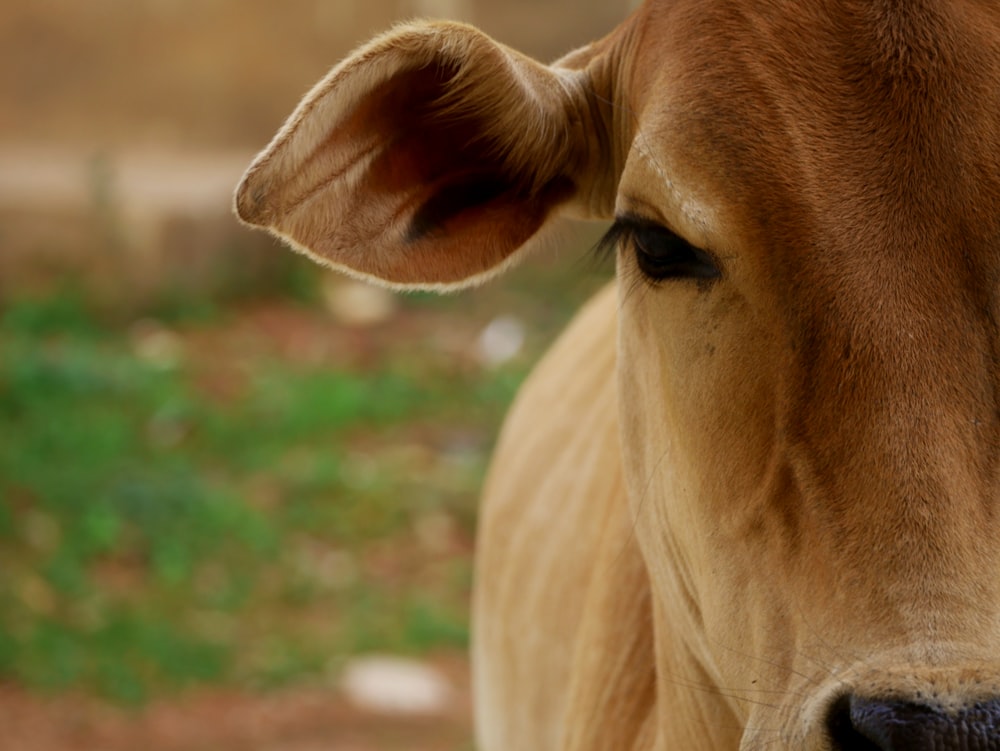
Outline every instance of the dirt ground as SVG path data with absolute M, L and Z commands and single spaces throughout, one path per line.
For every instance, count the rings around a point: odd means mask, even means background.
M 467 663 L 461 656 L 436 657 L 431 664 L 448 678 L 453 689 L 453 700 L 445 712 L 430 716 L 385 716 L 357 709 L 333 688 L 296 687 L 263 695 L 214 689 L 195 692 L 181 698 L 158 701 L 137 711 L 110 706 L 88 697 L 44 697 L 26 693 L 13 687 L 0 685 L 0 750 L 5 751 L 403 751 L 466 751 L 472 748 L 469 692 Z

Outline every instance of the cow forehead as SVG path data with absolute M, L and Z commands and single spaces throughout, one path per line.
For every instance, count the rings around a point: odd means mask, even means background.
M 850 2 L 714 2 L 682 0 L 647 5 L 635 56 L 628 102 L 638 133 L 631 148 L 647 150 L 686 194 L 675 198 L 740 229 L 743 244 L 766 248 L 770 255 L 784 264 L 801 256 L 803 248 L 816 248 L 826 255 L 955 246 L 987 263 L 1000 243 L 1000 12 L 983 3 L 874 0 Z M 662 200 L 654 171 L 642 178 L 653 194 L 634 197 L 651 202 Z

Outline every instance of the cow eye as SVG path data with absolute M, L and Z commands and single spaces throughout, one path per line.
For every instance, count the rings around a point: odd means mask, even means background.
M 695 246 L 665 227 L 655 224 L 642 223 L 631 227 L 627 233 L 634 248 L 637 266 L 648 279 L 660 280 L 688 278 L 702 280 L 710 280 L 719 277 L 721 272 L 712 256 L 707 252 Z
M 714 256 L 709 252 L 695 246 L 661 224 L 627 214 L 618 217 L 611 227 L 594 248 L 595 254 L 600 257 L 610 254 L 618 248 L 633 250 L 639 270 L 646 279 L 652 282 L 673 279 L 694 279 L 702 281 L 711 281 L 721 276 L 721 269 Z

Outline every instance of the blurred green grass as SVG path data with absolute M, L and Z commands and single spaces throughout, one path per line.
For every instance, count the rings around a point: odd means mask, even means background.
M 45 299 L 7 302 L 0 316 L 0 679 L 43 690 L 83 689 L 129 703 L 202 682 L 267 687 L 291 681 L 324 680 L 351 654 L 370 651 L 417 653 L 465 646 L 477 493 L 501 416 L 531 363 L 575 308 L 606 276 L 606 270 L 566 263 L 528 267 L 503 284 L 445 299 L 411 296 L 378 337 L 378 355 L 367 358 L 285 358 L 238 332 L 253 331 L 254 300 L 155 300 L 143 316 L 123 318 L 72 292 Z M 440 326 L 479 327 L 499 313 L 512 311 L 530 323 L 527 352 L 496 370 L 471 367 L 425 346 Z M 284 289 L 268 290 L 265 305 L 292 310 L 297 320 L 325 321 L 314 287 L 297 271 Z M 393 337 L 399 319 L 418 321 Z

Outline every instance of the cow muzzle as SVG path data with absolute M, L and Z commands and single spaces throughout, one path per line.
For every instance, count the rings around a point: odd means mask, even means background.
M 979 702 L 956 711 L 946 711 L 930 705 L 897 700 L 887 700 L 847 695 L 834 702 L 828 717 L 827 726 L 834 751 L 1000 751 L 1000 699 Z

